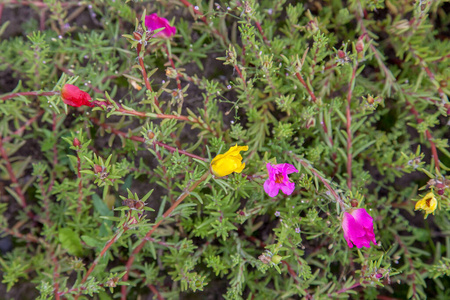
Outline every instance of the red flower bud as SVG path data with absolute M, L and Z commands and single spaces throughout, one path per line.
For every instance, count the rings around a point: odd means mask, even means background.
M 80 141 L 76 138 L 74 138 L 73 142 L 73 146 L 78 147 L 81 145 Z
M 439 189 L 438 191 L 437 189 L 437 194 L 442 196 L 444 193 L 444 189 Z
M 96 164 L 94 164 L 94 172 L 97 173 L 97 174 L 102 172 L 103 171 L 103 167 L 100 166 Z
M 346 56 L 345 52 L 341 50 L 338 50 L 338 57 L 341 59 L 345 58 Z
M 364 49 L 364 43 L 360 38 L 357 42 L 355 47 L 358 53 L 362 52 Z
M 61 96 L 65 104 L 75 107 L 79 107 L 85 105 L 91 107 L 95 106 L 90 102 L 91 98 L 89 94 L 83 91 L 82 91 L 76 86 L 69 84 L 65 84 L 61 90 Z

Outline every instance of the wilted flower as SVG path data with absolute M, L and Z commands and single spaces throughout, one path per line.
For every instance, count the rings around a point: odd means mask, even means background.
M 240 151 L 247 151 L 249 146 L 239 146 L 235 145 L 229 149 L 226 153 L 217 155 L 211 162 L 211 170 L 213 174 L 217 177 L 222 177 L 230 174 L 234 172 L 240 173 L 245 167 L 245 163 L 242 163 L 242 156 L 240 155 Z
M 417 210 L 421 209 L 425 211 L 425 218 L 427 218 L 429 214 L 433 213 L 433 215 L 437 207 L 437 201 L 433 192 L 430 192 L 424 196 L 421 200 L 417 202 L 415 206 L 415 210 Z
M 264 186 L 265 191 L 270 197 L 274 197 L 278 195 L 280 188 L 284 194 L 288 195 L 292 194 L 295 187 L 295 183 L 290 181 L 287 175 L 299 171 L 292 165 L 287 163 L 274 165 L 267 163 L 266 166 L 269 174 L 269 178 L 265 181 Z
M 95 106 L 88 100 L 92 100 L 89 94 L 79 89 L 77 86 L 69 84 L 65 84 L 61 90 L 61 96 L 65 104 L 75 107 L 79 107 L 85 105 L 91 107 Z
M 350 210 L 350 212 L 344 212 L 344 218 L 343 216 L 342 226 L 344 233 L 344 237 L 347 242 L 348 246 L 352 248 L 354 244 L 357 248 L 365 247 L 370 248 L 370 242 L 376 245 L 376 241 L 373 229 L 373 219 L 367 212 L 363 207 L 358 209 Z
M 155 37 L 168 38 L 172 36 L 176 33 L 176 28 L 170 25 L 169 21 L 167 19 L 160 17 L 155 13 L 145 17 L 145 25 L 149 30 L 153 31 L 157 29 L 164 28 L 162 31 L 160 31 L 154 35 Z

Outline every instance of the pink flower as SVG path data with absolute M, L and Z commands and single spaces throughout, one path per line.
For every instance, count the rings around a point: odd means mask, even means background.
M 290 181 L 287 175 L 298 171 L 293 165 L 285 163 L 283 164 L 272 165 L 268 162 L 266 166 L 269 174 L 269 178 L 265 181 L 264 186 L 265 191 L 270 197 L 274 197 L 278 195 L 280 188 L 284 194 L 288 195 L 292 194 L 295 187 L 295 183 Z
M 155 37 L 168 38 L 172 36 L 176 33 L 176 28 L 171 26 L 168 20 L 164 18 L 160 17 L 155 13 L 145 17 L 145 25 L 147 29 L 153 31 L 157 29 L 164 28 L 162 31 L 160 31 L 154 35 Z
M 79 89 L 77 86 L 69 84 L 65 84 L 61 90 L 61 96 L 65 104 L 75 107 L 79 107 L 85 105 L 91 107 L 95 106 L 94 105 L 94 104 L 90 102 L 91 98 L 89 94 Z
M 352 248 L 354 244 L 358 248 L 365 247 L 370 248 L 370 242 L 377 243 L 375 238 L 373 226 L 373 219 L 367 212 L 364 208 L 360 208 L 349 211 L 351 213 L 345 212 L 344 215 L 342 225 L 345 240 L 350 248 Z

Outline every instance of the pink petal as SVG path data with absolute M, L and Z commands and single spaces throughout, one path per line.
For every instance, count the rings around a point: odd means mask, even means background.
M 365 228 L 372 229 L 373 232 L 373 219 L 367 212 L 364 208 L 360 208 L 353 211 L 351 214 L 354 218 L 358 224 L 359 224 Z
M 359 238 L 363 237 L 365 235 L 365 231 L 356 221 L 352 215 L 346 212 L 345 211 L 343 219 L 342 226 L 344 233 L 344 237 L 346 240 L 350 248 L 352 248 L 351 243 L 352 241 L 357 247 L 361 244 L 358 239 Z
M 355 246 L 358 248 L 367 247 L 365 248 L 370 248 L 370 240 L 367 239 L 367 236 L 362 236 L 364 237 L 359 237 L 351 241 L 355 244 Z
M 295 188 L 295 183 L 291 182 L 289 182 L 286 184 L 285 185 L 283 181 L 283 185 L 281 185 L 281 189 L 283 193 L 287 195 L 291 195 Z
M 279 191 L 279 186 L 273 181 L 269 179 L 267 179 L 264 184 L 264 188 L 265 192 L 271 197 L 274 197 L 278 195 Z
M 293 173 L 297 173 L 299 172 L 293 165 L 286 163 L 279 165 L 282 166 L 282 170 L 283 174 L 287 174 L 286 175 Z
M 269 180 L 270 178 L 273 182 L 275 179 L 275 175 L 276 173 L 273 167 L 270 163 L 267 163 L 266 166 L 269 176 Z
M 145 25 L 148 29 L 153 31 L 160 28 L 166 28 L 156 34 L 155 36 L 164 37 L 169 37 L 175 34 L 176 32 L 176 28 L 171 26 L 168 20 L 164 18 L 160 17 L 155 13 L 152 14 L 145 17 Z

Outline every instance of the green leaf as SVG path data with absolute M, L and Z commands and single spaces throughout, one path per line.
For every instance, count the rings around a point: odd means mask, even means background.
M 80 238 L 74 231 L 69 228 L 63 228 L 59 230 L 59 239 L 62 246 L 69 254 L 77 256 L 81 256 L 83 251 Z

